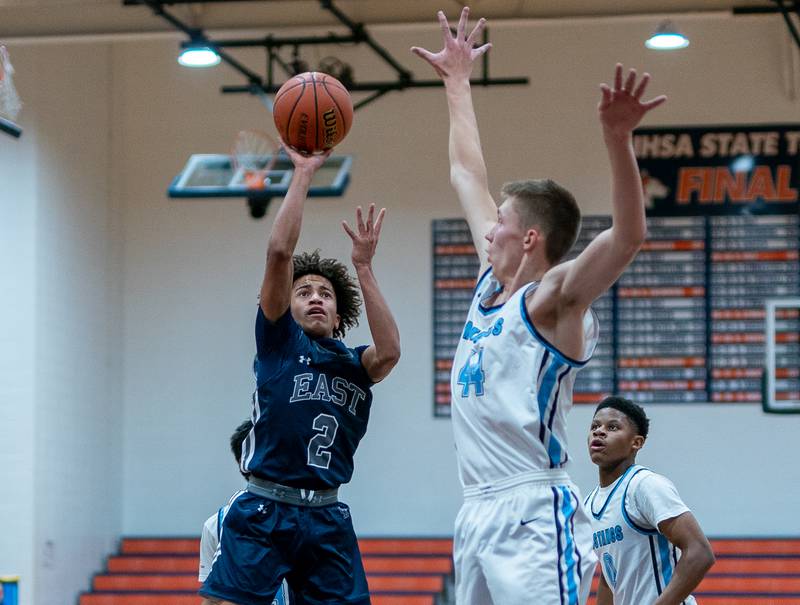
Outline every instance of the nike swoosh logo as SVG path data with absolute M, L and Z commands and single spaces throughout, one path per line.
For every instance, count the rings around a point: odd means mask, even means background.
M 540 517 L 539 516 L 526 520 L 521 520 L 520 523 L 521 526 L 524 526 L 538 519 Z

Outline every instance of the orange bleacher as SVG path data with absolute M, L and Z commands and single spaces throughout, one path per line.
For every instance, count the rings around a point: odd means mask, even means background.
M 119 553 L 108 557 L 106 572 L 95 576 L 92 583 L 92 591 L 81 595 L 78 605 L 188 605 L 199 604 L 197 573 L 199 562 L 199 540 L 195 538 L 123 538 Z M 373 538 L 360 540 L 359 544 L 370 588 L 373 605 L 443 605 L 448 602 L 448 588 L 452 582 L 452 539 L 405 539 Z
M 123 538 L 119 554 L 109 557 L 106 572 L 95 576 L 91 592 L 80 595 L 79 605 L 197 605 L 199 540 L 195 538 Z M 800 539 L 712 539 L 717 562 L 694 593 L 701 605 L 800 605 Z M 452 539 L 368 538 L 359 541 L 374 605 L 446 605 L 452 602 Z M 590 605 L 595 603 L 593 590 Z M 598 584 L 595 576 L 593 589 Z

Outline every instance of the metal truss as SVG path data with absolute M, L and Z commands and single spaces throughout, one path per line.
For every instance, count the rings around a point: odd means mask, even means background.
M 791 35 L 800 50 L 800 33 L 798 30 L 798 26 L 793 20 L 793 13 L 800 19 L 800 0 L 771 0 L 776 5 L 773 7 L 763 6 L 741 7 L 736 7 L 732 10 L 734 15 L 749 14 L 757 14 L 780 13 L 782 16 Z
M 390 92 L 414 88 L 443 87 L 442 80 L 418 80 L 371 36 L 364 24 L 354 22 L 329 0 L 319 0 L 321 8 L 327 10 L 347 29 L 349 33 L 296 37 L 278 37 L 270 35 L 255 39 L 211 40 L 202 28 L 189 26 L 166 10 L 165 5 L 202 3 L 210 0 L 123 0 L 123 5 L 146 5 L 156 15 L 187 35 L 189 39 L 183 43 L 183 47 L 198 45 L 206 46 L 216 51 L 224 62 L 242 75 L 247 83 L 243 85 L 228 85 L 221 88 L 222 93 L 248 93 L 256 95 L 274 94 L 286 78 L 309 69 L 299 57 L 301 47 L 313 45 L 365 44 L 395 72 L 395 79 L 384 81 L 356 81 L 351 74 L 345 72 L 342 82 L 351 92 L 363 92 L 372 93 L 353 105 L 356 110 Z M 224 49 L 259 47 L 266 49 L 266 73 L 264 77 L 245 66 Z M 511 85 L 528 85 L 528 77 L 493 78 L 489 76 L 489 63 L 488 54 L 484 54 L 482 60 L 482 72 L 480 77 L 471 79 L 471 85 L 484 86 Z M 293 48 L 293 60 L 287 61 L 280 56 L 280 50 L 286 47 Z M 276 78 L 276 67 L 284 73 L 280 78 Z M 488 31 L 484 30 L 484 43 L 488 41 Z M 334 77 L 342 75 L 333 73 Z

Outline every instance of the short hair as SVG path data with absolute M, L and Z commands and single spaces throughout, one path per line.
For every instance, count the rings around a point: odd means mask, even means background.
M 649 420 L 643 408 L 639 405 L 628 399 L 617 396 L 609 396 L 602 400 L 598 405 L 594 413 L 596 413 L 602 409 L 607 408 L 611 408 L 623 412 L 636 428 L 639 435 L 646 439 L 649 431 Z
M 360 312 L 361 298 L 359 287 L 355 279 L 350 276 L 345 265 L 333 259 L 320 257 L 320 250 L 315 250 L 314 252 L 298 254 L 293 257 L 293 282 L 306 275 L 315 275 L 323 277 L 330 281 L 333 287 L 336 299 L 336 308 L 341 321 L 333 333 L 334 338 L 340 338 L 344 337 L 346 330 L 358 325 L 358 320 Z
M 243 444 L 253 427 L 253 423 L 249 418 L 237 426 L 230 438 L 230 447 L 238 465 L 241 467 L 241 460 Z M 242 473 L 246 478 L 250 474 L 242 472 Z
M 580 229 L 581 219 L 580 210 L 574 197 L 567 189 L 550 179 L 529 179 L 507 182 L 501 187 L 501 194 L 504 200 L 512 196 L 515 201 L 514 206 L 521 218 L 523 228 L 527 229 L 534 225 L 538 225 L 545 236 L 545 256 L 552 265 L 558 263 L 565 257 L 576 241 Z

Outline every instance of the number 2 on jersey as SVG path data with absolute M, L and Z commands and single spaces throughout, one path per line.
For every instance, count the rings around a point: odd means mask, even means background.
M 333 444 L 338 427 L 338 422 L 335 417 L 327 414 L 320 414 L 314 419 L 313 426 L 314 430 L 319 432 L 309 441 L 307 464 L 318 468 L 329 469 L 331 458 L 331 454 L 328 450 Z

